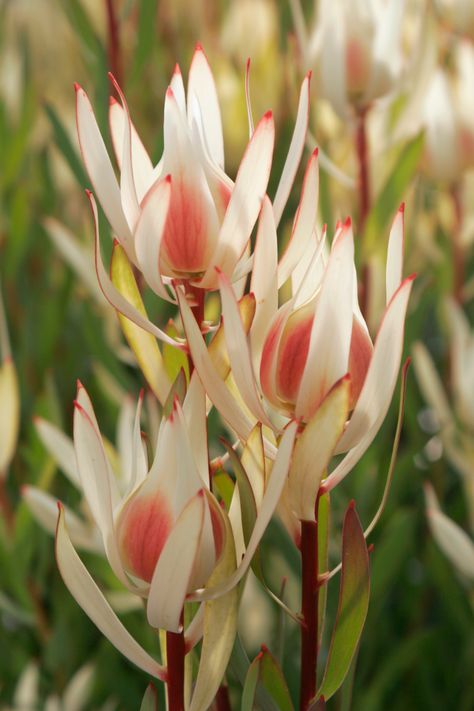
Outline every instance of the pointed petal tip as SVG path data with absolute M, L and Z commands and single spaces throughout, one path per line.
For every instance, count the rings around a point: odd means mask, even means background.
M 250 68 L 251 63 L 251 59 L 249 56 L 246 61 L 246 71 L 248 72 Z
M 311 81 L 313 72 L 312 72 L 311 68 L 310 70 L 308 70 L 305 76 L 308 80 L 309 81 Z
M 344 222 L 344 227 L 348 228 L 352 226 L 352 219 L 349 215 Z
M 198 41 L 195 46 L 195 52 L 204 52 L 202 44 Z
M 264 114 L 263 119 L 267 121 L 272 120 L 273 120 L 273 114 L 272 110 L 269 110 Z
M 109 97 L 109 106 L 111 107 L 119 103 L 117 101 L 112 95 L 110 96 Z
M 317 147 L 315 147 L 312 154 L 312 158 L 316 159 L 317 157 L 318 159 L 319 149 L 318 147 Z
M 76 390 L 78 393 L 81 389 L 85 388 L 80 380 L 81 379 L 76 379 Z
M 176 63 L 173 71 L 173 75 L 176 76 L 181 76 L 181 72 L 180 67 L 178 63 Z
M 355 500 L 353 499 L 349 502 L 348 506 L 348 510 L 355 510 Z
M 399 212 L 403 214 L 405 211 L 405 202 L 402 202 L 399 208 Z
M 76 95 L 81 89 L 82 91 L 82 88 L 79 83 L 75 82 L 73 84 Z

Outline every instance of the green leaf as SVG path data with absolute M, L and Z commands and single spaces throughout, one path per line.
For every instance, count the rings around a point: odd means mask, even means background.
M 150 683 L 147 688 L 143 697 L 140 708 L 140 711 L 158 711 L 158 699 L 157 692 L 153 684 Z
M 380 236 L 386 233 L 390 221 L 401 203 L 412 180 L 416 173 L 421 156 L 424 142 L 424 134 L 420 133 L 403 147 L 392 171 L 376 200 L 367 218 L 363 243 L 367 254 L 376 250 L 380 240 Z M 383 244 L 387 243 L 383 239 Z
M 251 484 L 244 468 L 238 456 L 230 443 L 223 438 L 220 438 L 229 455 L 230 460 L 237 482 L 240 498 L 243 531 L 245 544 L 247 545 L 253 530 L 257 516 L 257 508 Z
M 319 497 L 318 510 L 318 571 L 320 575 L 328 570 L 329 527 L 330 521 L 330 497 L 329 492 Z M 327 585 L 324 585 L 320 588 L 318 606 L 318 626 L 320 643 L 323 634 L 327 595 Z
M 219 496 L 223 502 L 227 511 L 229 510 L 235 485 L 229 474 L 225 470 L 220 470 L 212 475 L 212 489 L 214 494 Z
M 212 702 L 221 682 L 228 664 L 237 632 L 238 591 L 235 587 L 227 593 L 216 599 L 205 602 L 204 621 L 204 630 L 199 668 L 190 705 L 189 711 L 200 711 L 209 707 Z M 226 513 L 217 508 L 225 523 L 226 533 L 223 553 L 207 584 L 210 589 L 228 579 L 236 569 L 236 558 L 234 541 L 230 522 Z
M 293 706 L 286 681 L 282 671 L 276 659 L 269 651 L 266 647 L 262 647 L 260 662 L 260 682 L 266 691 L 275 702 L 280 711 L 293 711 Z
M 62 2 L 61 5 L 72 26 L 74 32 L 80 39 L 87 50 L 97 59 L 102 60 L 105 53 L 103 48 L 92 23 L 80 0 L 67 0 L 67 2 Z
M 187 383 L 185 374 L 183 370 L 180 370 L 175 380 L 172 385 L 166 401 L 163 407 L 163 416 L 167 418 L 171 415 L 175 398 L 177 396 L 181 405 L 183 404 L 187 388 Z
M 45 109 L 53 130 L 54 139 L 56 144 L 73 174 L 81 187 L 85 187 L 89 182 L 86 176 L 83 166 L 79 157 L 62 122 L 53 106 L 46 104 Z
M 141 0 L 140 4 L 139 13 L 138 29 L 136 39 L 135 51 L 130 76 L 130 81 L 135 82 L 140 76 L 144 66 L 152 51 L 155 44 L 156 20 L 157 5 L 156 0 Z
M 119 313 L 118 318 L 124 334 L 151 389 L 161 403 L 165 402 L 169 392 L 170 382 L 166 374 L 163 359 L 155 337 L 138 326 L 126 317 Z M 124 298 L 138 310 L 141 315 L 147 317 L 146 310 L 133 273 L 133 269 L 123 249 L 119 244 L 115 243 L 112 255 L 111 266 L 111 278 L 114 285 Z
M 344 681 L 360 639 L 368 611 L 370 582 L 369 569 L 369 558 L 364 533 L 352 501 L 345 514 L 342 538 L 342 568 L 337 615 L 323 680 L 317 696 L 323 696 L 327 700 L 336 692 Z
M 171 382 L 173 382 L 181 370 L 184 370 L 188 383 L 190 378 L 189 367 L 189 362 L 185 353 L 169 344 L 163 342 L 163 360 L 166 373 Z M 179 336 L 179 334 L 172 320 L 170 320 L 166 326 L 165 331 L 170 337 L 175 338 Z
M 259 675 L 259 659 L 257 656 L 249 666 L 245 680 L 241 703 L 241 711 L 253 711 L 255 704 L 255 698 Z
M 265 692 L 280 711 L 292 711 L 294 709 L 286 682 L 278 662 L 265 646 L 262 646 L 262 650 L 253 661 L 250 665 L 246 676 L 242 698 L 241 711 L 252 711 L 255 707 L 258 686 L 261 685 Z

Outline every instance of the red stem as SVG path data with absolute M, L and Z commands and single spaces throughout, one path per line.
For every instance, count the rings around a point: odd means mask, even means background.
M 6 531 L 13 536 L 15 521 L 14 513 L 8 496 L 6 485 L 6 475 L 0 472 L 0 510 L 5 522 Z
M 318 526 L 317 521 L 301 521 L 301 541 L 300 545 L 302 562 L 302 597 L 301 656 L 300 705 L 300 711 L 306 711 L 316 694 L 318 647 L 318 609 L 319 597 L 318 574 Z
M 461 239 L 461 235 L 463 220 L 463 207 L 458 184 L 454 185 L 451 190 L 451 194 L 454 206 L 455 214 L 455 224 L 451 240 L 452 244 L 453 272 L 453 295 L 455 299 L 459 304 L 463 304 L 463 292 L 465 272 L 465 266 L 464 251 Z
M 115 4 L 116 0 L 106 0 L 106 6 L 108 29 L 108 54 L 110 70 L 121 87 L 123 80 L 119 29 L 119 24 Z
M 179 633 L 167 632 L 166 637 L 167 663 L 167 679 L 168 709 L 175 711 L 184 711 L 184 671 L 185 649 L 184 631 Z
M 366 121 L 367 109 L 362 109 L 357 116 L 357 124 L 355 141 L 358 163 L 358 185 L 359 207 L 359 233 L 363 234 L 365 224 L 370 208 L 370 184 L 369 167 L 368 144 L 366 126 Z M 369 294 L 369 271 L 366 264 L 364 264 L 362 275 L 362 281 L 360 297 L 360 302 L 361 310 L 365 317 L 367 313 Z
M 358 181 L 359 203 L 359 229 L 362 233 L 370 207 L 370 185 L 369 170 L 368 145 L 366 127 L 366 120 L 367 110 L 361 110 L 357 117 L 356 142 L 356 146 L 358 162 Z
M 230 702 L 228 688 L 226 685 L 221 685 L 216 695 L 215 700 L 216 711 L 231 711 L 231 707 Z

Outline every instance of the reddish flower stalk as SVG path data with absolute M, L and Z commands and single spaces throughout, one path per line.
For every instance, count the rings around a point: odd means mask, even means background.
M 184 630 L 179 633 L 167 632 L 166 637 L 167 663 L 167 683 L 168 707 L 174 711 L 184 711 L 184 671 L 185 649 Z
M 11 506 L 7 491 L 6 485 L 6 481 L 5 477 L 0 475 L 0 511 L 3 516 L 5 523 L 6 530 L 13 535 L 15 522 L 15 518 L 12 506 Z
M 123 79 L 122 68 L 122 63 L 119 32 L 119 24 L 115 4 L 115 0 L 106 0 L 106 8 L 108 32 L 108 55 L 110 70 L 119 84 L 122 84 Z
M 219 689 L 216 695 L 215 701 L 216 711 L 231 711 L 231 707 L 230 702 L 228 689 L 227 685 L 222 684 Z
M 359 229 L 362 233 L 370 207 L 370 184 L 369 169 L 368 146 L 366 126 L 366 122 L 367 110 L 360 111 L 357 117 L 356 140 L 356 147 L 358 162 L 358 180 L 359 202 Z
M 316 693 L 318 646 L 318 609 L 319 597 L 318 574 L 318 521 L 301 521 L 301 541 L 300 546 L 302 562 L 302 615 L 303 619 L 301 627 L 301 667 L 300 690 L 300 711 L 306 711 Z
M 463 207 L 459 189 L 459 186 L 455 184 L 452 188 L 451 192 L 455 213 L 455 223 L 451 241 L 452 245 L 453 269 L 453 295 L 455 300 L 462 305 L 463 301 L 463 291 L 465 272 L 465 263 L 463 246 L 461 240 L 461 236 L 463 220 Z
M 368 146 L 366 124 L 367 108 L 359 112 L 357 116 L 357 123 L 355 140 L 358 163 L 358 185 L 359 207 L 359 231 L 362 235 L 370 208 L 370 186 L 369 167 Z M 369 288 L 369 272 L 366 264 L 364 265 L 362 277 L 362 284 L 360 296 L 360 304 L 362 313 L 366 316 L 369 296 L 368 292 Z

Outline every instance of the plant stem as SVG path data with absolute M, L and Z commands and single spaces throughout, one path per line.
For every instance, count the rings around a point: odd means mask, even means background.
M 216 695 L 215 699 L 215 703 L 216 711 L 231 711 L 231 707 L 230 702 L 228 689 L 227 685 L 221 684 Z
M 9 498 L 6 485 L 6 474 L 0 471 L 0 511 L 4 519 L 7 532 L 11 535 L 13 535 L 15 523 L 15 517 Z
M 464 251 L 461 239 L 462 226 L 463 222 L 463 207 L 459 189 L 459 185 L 456 184 L 452 187 L 451 192 L 455 213 L 455 224 L 451 240 L 452 248 L 453 274 L 453 297 L 459 304 L 463 304 L 463 292 L 465 272 L 465 266 Z
M 355 140 L 358 163 L 358 187 L 359 209 L 359 218 L 358 231 L 362 235 L 370 208 L 370 185 L 369 166 L 368 145 L 366 125 L 367 108 L 360 110 L 357 115 L 357 123 Z M 366 317 L 369 299 L 369 271 L 366 262 L 363 268 L 361 294 L 360 293 L 361 311 Z
M 301 611 L 303 620 L 301 627 L 301 668 L 300 691 L 300 711 L 305 711 L 316 694 L 318 646 L 318 604 L 319 600 L 318 571 L 318 526 L 317 521 L 301 521 L 301 542 L 300 546 L 302 562 L 302 600 Z
M 122 67 L 122 63 L 120 43 L 119 32 L 119 24 L 115 4 L 116 0 L 106 0 L 106 8 L 108 32 L 108 55 L 110 70 L 121 87 L 123 82 Z
M 167 667 L 168 672 L 167 679 L 168 709 L 175 711 L 184 711 L 184 670 L 185 650 L 184 629 L 181 633 L 166 632 L 166 639 Z

